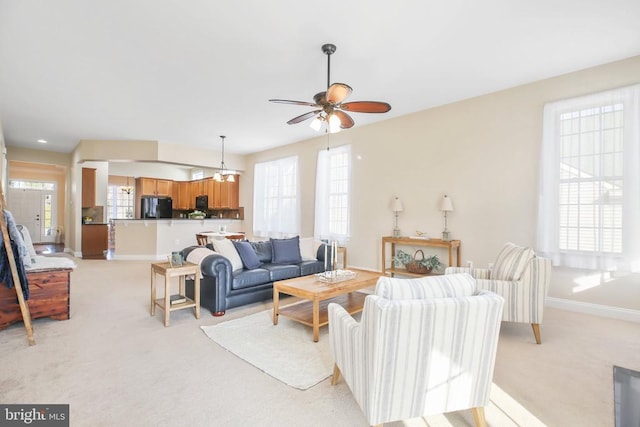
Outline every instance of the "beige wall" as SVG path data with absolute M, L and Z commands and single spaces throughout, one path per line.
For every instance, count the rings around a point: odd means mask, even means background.
M 538 174 L 543 105 L 547 102 L 586 94 L 640 82 L 640 56 L 629 59 L 525 85 L 366 126 L 358 127 L 358 113 L 353 114 L 357 127 L 331 136 L 331 145 L 352 144 L 353 164 L 352 240 L 349 244 L 349 265 L 367 268 L 381 269 L 381 236 L 390 235 L 393 228 L 393 216 L 389 206 L 393 196 L 401 197 L 405 210 L 400 214 L 399 226 L 405 236 L 420 230 L 438 238 L 443 228 L 443 215 L 437 208 L 438 199 L 446 193 L 453 199 L 454 211 L 449 216 L 448 224 L 454 238 L 462 241 L 462 263 L 472 259 L 477 267 L 493 261 L 502 245 L 507 241 L 535 247 Z M 297 154 L 300 159 L 302 198 L 302 235 L 308 236 L 313 234 L 314 180 L 317 151 L 326 145 L 326 138 L 320 137 L 292 145 L 262 152 L 247 156 L 246 170 L 241 191 L 241 204 L 245 205 L 245 225 L 249 234 L 252 221 L 252 172 L 254 163 Z

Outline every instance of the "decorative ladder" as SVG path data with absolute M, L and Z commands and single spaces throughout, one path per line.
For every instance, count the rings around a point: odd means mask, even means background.
M 18 275 L 16 263 L 11 245 L 8 231 L 4 213 L 6 203 L 2 187 L 2 183 L 0 181 L 0 226 L 3 240 L 12 274 L 14 284 L 14 288 L 16 292 L 28 339 L 29 345 L 32 346 L 36 344 L 34 338 L 30 312 L 22 291 L 22 284 Z

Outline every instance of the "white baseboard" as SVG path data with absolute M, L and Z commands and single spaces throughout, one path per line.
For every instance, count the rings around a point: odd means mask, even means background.
M 546 306 L 571 311 L 618 319 L 621 320 L 636 322 L 640 323 L 640 311 L 590 303 L 569 300 L 551 297 L 546 297 Z

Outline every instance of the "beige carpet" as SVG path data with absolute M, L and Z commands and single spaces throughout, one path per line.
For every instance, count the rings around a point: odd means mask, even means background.
M 0 403 L 69 403 L 72 426 L 285 426 L 367 426 L 366 421 L 343 380 L 333 387 L 328 378 L 304 391 L 288 386 L 259 370 L 213 342 L 199 329 L 271 309 L 271 301 L 229 310 L 225 316 L 215 319 L 204 309 L 200 319 L 195 319 L 192 309 L 172 312 L 170 326 L 164 328 L 161 309 L 153 317 L 149 315 L 150 262 L 140 261 L 77 260 L 79 266 L 71 275 L 71 319 L 63 321 L 40 319 L 34 320 L 35 346 L 29 348 L 22 323 L 0 331 Z M 514 410 L 501 403 L 500 418 L 486 413 L 490 426 L 517 426 L 517 408 L 522 408 L 547 426 L 614 426 L 612 365 L 640 370 L 640 324 L 547 308 L 542 326 L 542 345 L 535 345 L 528 325 L 502 324 L 494 380 L 506 399 L 518 403 Z M 468 412 L 398 422 L 384 426 L 472 426 L 471 416 Z M 499 399 L 494 388 L 491 399 Z
M 313 342 L 313 332 L 311 328 L 281 316 L 276 326 L 272 323 L 272 309 L 261 312 L 215 325 L 201 327 L 207 336 L 227 350 L 283 383 L 298 389 L 305 390 L 317 384 L 332 374 L 333 362 L 329 351 L 328 328 L 321 328 L 319 342 Z

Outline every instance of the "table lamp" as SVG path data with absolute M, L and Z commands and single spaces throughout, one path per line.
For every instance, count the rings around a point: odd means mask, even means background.
M 451 200 L 447 195 L 444 195 L 440 202 L 440 210 L 444 212 L 444 229 L 442 233 L 442 240 L 446 241 L 450 241 L 451 239 L 450 233 L 447 228 L 447 213 L 453 211 L 453 208 Z
M 399 212 L 403 212 L 403 206 L 401 200 L 397 197 L 396 197 L 392 200 L 391 207 L 392 211 L 394 212 L 395 218 L 395 227 L 393 231 L 393 237 L 400 237 L 400 231 L 398 227 L 398 218 Z

